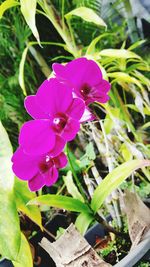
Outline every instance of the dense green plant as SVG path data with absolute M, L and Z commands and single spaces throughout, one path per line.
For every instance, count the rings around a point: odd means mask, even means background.
M 113 22 L 112 18 L 108 20 L 107 16 L 99 16 L 102 6 L 99 1 L 49 1 L 43 0 L 29 1 L 26 7 L 26 0 L 16 1 L 6 0 L 0 7 L 0 17 L 5 12 L 0 25 L 1 30 L 0 43 L 2 48 L 0 52 L 2 60 L 0 79 L 0 119 L 4 125 L 0 124 L 0 149 L 0 156 L 5 164 L 0 176 L 0 192 L 1 204 L 5 195 L 6 200 L 0 209 L 0 218 L 4 218 L 3 213 L 7 210 L 6 220 L 2 220 L 2 226 L 0 234 L 0 253 L 13 261 L 14 266 L 32 266 L 31 255 L 25 258 L 21 256 L 23 251 L 27 251 L 26 255 L 30 254 L 28 244 L 25 237 L 21 234 L 17 212 L 25 214 L 42 228 L 40 209 L 46 206 L 69 210 L 77 213 L 76 226 L 83 234 L 92 222 L 97 220 L 105 224 L 104 220 L 98 214 L 102 207 L 109 211 L 117 222 L 118 228 L 122 226 L 119 207 L 118 188 L 127 177 L 133 177 L 127 185 L 123 184 L 120 188 L 133 186 L 137 179 L 141 179 L 140 187 L 135 186 L 135 190 L 140 191 L 142 196 L 146 197 L 148 193 L 145 188 L 142 193 L 142 184 L 148 189 L 150 178 L 149 170 L 143 167 L 149 165 L 150 150 L 148 132 L 150 126 L 148 119 L 150 112 L 148 94 L 150 83 L 147 77 L 149 67 L 148 62 L 132 50 L 144 44 L 144 40 L 126 46 L 127 34 L 125 30 L 126 21 L 120 26 Z M 23 122 L 27 119 L 23 107 L 23 100 L 25 95 L 34 93 L 37 87 L 45 77 L 50 75 L 48 64 L 55 60 L 65 63 L 69 60 L 82 56 L 94 59 L 101 68 L 106 79 L 110 79 L 112 86 L 109 103 L 104 105 L 97 103 L 91 108 L 96 112 L 99 119 L 95 122 L 84 125 L 76 143 L 69 145 L 66 149 L 69 159 L 69 165 L 63 173 L 63 178 L 57 184 L 53 194 L 42 195 L 41 191 L 36 194 L 29 192 L 25 183 L 15 179 L 10 169 L 10 160 L 12 153 L 12 149 L 3 125 L 8 132 L 15 150 L 17 143 L 18 130 Z M 40 16 L 46 17 L 47 24 L 55 33 L 56 39 L 41 39 L 41 32 L 36 29 L 35 18 L 35 12 Z M 55 55 L 46 54 L 44 47 L 57 47 Z M 7 240 L 10 229 L 12 234 L 9 238 L 9 245 Z M 6 188 L 3 179 L 9 182 Z M 116 39 L 116 30 L 120 31 Z M 139 171 L 135 172 L 138 168 L 143 168 Z M 39 43 L 43 48 L 38 47 Z M 12 225 L 8 224 L 11 220 Z

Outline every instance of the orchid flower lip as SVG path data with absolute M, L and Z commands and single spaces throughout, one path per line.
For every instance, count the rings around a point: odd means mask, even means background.
M 55 132 L 59 134 L 63 131 L 68 121 L 68 116 L 66 114 L 62 113 L 57 113 L 54 118 L 53 121 L 53 125 L 52 127 Z

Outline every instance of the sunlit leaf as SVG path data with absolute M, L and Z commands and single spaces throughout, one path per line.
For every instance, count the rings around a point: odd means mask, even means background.
M 84 202 L 84 200 L 82 196 L 78 190 L 78 189 L 75 184 L 73 180 L 71 171 L 68 171 L 67 175 L 62 177 L 64 178 L 63 179 L 65 184 L 67 188 L 68 193 L 69 193 L 73 198 L 78 199 L 83 202 Z
M 42 230 L 41 218 L 41 215 L 40 210 L 38 207 L 30 205 L 26 205 L 30 200 L 36 197 L 36 194 L 28 189 L 27 183 L 16 178 L 15 181 L 15 185 L 14 190 L 15 194 L 15 198 L 17 206 L 17 209 L 25 214 L 33 221 L 41 227 Z
M 108 174 L 96 189 L 93 195 L 91 203 L 91 206 L 94 212 L 98 211 L 101 206 L 106 198 L 106 197 L 110 195 L 111 192 L 118 188 L 120 184 L 136 170 L 136 169 L 141 168 L 146 166 L 150 166 L 150 160 L 132 160 L 122 164 L 118 167 L 113 170 L 112 172 Z
M 79 200 L 78 199 L 74 199 L 71 197 L 59 195 L 57 195 L 51 194 L 53 195 L 48 194 L 46 195 L 40 196 L 28 202 L 30 203 L 27 204 L 31 205 L 35 204 L 36 205 L 50 205 L 48 206 L 59 208 L 68 210 L 78 212 L 90 212 L 88 206 Z
M 108 26 L 106 24 L 101 17 L 98 16 L 92 9 L 85 7 L 81 7 L 77 8 L 66 14 L 65 16 L 68 20 L 71 16 L 76 16 L 80 17 L 84 20 L 88 22 L 91 22 L 100 26 L 104 26 L 104 27 Z
M 1 253 L 3 257 L 5 257 L 9 259 L 16 259 L 17 257 L 20 246 L 20 239 L 21 239 L 19 222 L 17 210 L 13 192 L 14 180 L 14 176 L 11 167 L 12 148 L 7 133 L 4 128 L 2 124 L 0 122 L 0 179 L 0 253 Z
M 20 0 L 21 7 L 21 11 L 26 21 L 26 22 L 30 28 L 33 34 L 37 40 L 40 45 L 40 43 L 39 34 L 37 30 L 35 19 L 36 12 L 36 8 L 37 0 Z
M 141 89 L 143 89 L 143 87 L 141 83 L 135 78 L 126 73 L 122 72 L 112 72 L 114 73 L 110 73 L 106 74 L 109 76 L 107 77 L 115 78 L 114 82 L 118 82 L 123 81 L 127 83 L 131 83 L 135 84 Z
M 118 59 L 123 58 L 125 59 L 130 58 L 141 58 L 138 55 L 133 52 L 123 49 L 103 49 L 105 50 L 100 50 L 102 51 L 98 54 L 101 56 L 103 56 L 115 58 L 120 58 Z
M 132 160 L 133 156 L 131 152 L 127 146 L 126 142 L 125 144 L 124 142 L 121 146 L 120 150 L 125 161 L 127 161 Z
M 26 238 L 22 233 L 21 236 L 21 244 L 19 253 L 16 261 L 13 261 L 13 263 L 14 267 L 33 267 L 33 263 L 31 251 L 29 244 Z
M 25 86 L 24 77 L 24 67 L 27 54 L 28 50 L 28 47 L 26 47 L 23 52 L 19 67 L 19 78 L 18 76 L 20 87 L 22 88 L 23 94 L 26 96 L 27 95 Z
M 139 110 L 135 105 L 131 104 L 126 104 L 125 106 L 137 112 L 141 112 Z M 145 107 L 143 109 L 145 115 L 150 115 L 150 109 L 149 109 Z
M 105 33 L 103 34 L 102 34 L 94 39 L 92 40 L 87 49 L 86 54 L 87 55 L 92 53 L 95 52 L 95 47 L 96 45 L 101 39 L 114 34 L 110 33 Z
M 7 11 L 7 9 L 8 9 L 15 6 L 19 5 L 19 3 L 17 1 L 13 0 L 7 0 L 3 2 L 2 3 L 0 6 L 0 19 L 1 19 L 5 11 Z
M 142 44 L 146 42 L 146 40 L 141 40 L 139 41 L 138 41 L 131 45 L 128 49 L 129 50 L 133 50 L 138 47 L 142 45 Z
M 77 218 L 75 224 L 76 227 L 80 232 L 83 236 L 86 232 L 89 226 L 94 219 L 94 218 L 91 214 L 87 213 L 81 213 Z

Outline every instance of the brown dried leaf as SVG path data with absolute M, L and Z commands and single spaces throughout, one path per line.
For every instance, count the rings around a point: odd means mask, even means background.
M 127 213 L 128 222 L 129 234 L 132 242 L 132 246 L 131 250 L 134 247 L 143 240 L 146 234 L 150 229 L 150 212 L 149 208 L 145 205 L 137 194 L 126 190 L 125 193 L 124 199 L 125 205 L 126 215 Z

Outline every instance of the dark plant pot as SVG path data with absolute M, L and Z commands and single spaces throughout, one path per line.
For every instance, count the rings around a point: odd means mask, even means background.
M 141 242 L 138 246 L 119 262 L 113 266 L 117 267 L 132 267 L 136 264 L 141 260 L 145 260 L 149 262 L 150 260 L 150 234 L 145 240 Z M 46 266 L 56 267 L 56 265 L 55 264 L 46 251 L 41 248 L 38 243 L 40 242 L 43 237 L 49 238 L 48 239 L 52 242 L 54 241 L 53 240 L 50 236 L 46 234 L 41 231 L 39 231 L 30 241 L 36 249 L 37 258 L 40 257 L 41 261 L 39 265 L 33 265 L 36 267 L 48 267 Z M 104 238 L 106 234 L 106 232 L 103 226 L 98 223 L 97 223 L 89 229 L 85 235 L 85 237 L 88 242 L 91 246 L 95 246 L 95 241 L 97 237 Z M 66 217 L 65 215 L 57 215 L 56 217 L 45 226 L 45 228 L 53 234 L 56 235 L 56 231 L 57 231 L 59 227 L 67 228 L 68 226 L 67 222 Z M 5 259 L 4 259 L 0 261 L 0 267 L 13 267 L 12 263 L 9 261 Z M 111 219 L 110 215 L 107 219 L 109 222 Z
M 34 267 L 48 267 L 48 266 L 52 267 L 56 267 L 55 263 L 53 261 L 45 250 L 43 250 L 39 244 L 39 243 L 44 236 L 52 242 L 54 241 L 47 233 L 43 232 L 40 230 L 37 234 L 30 239 L 30 243 L 35 247 L 36 253 L 37 263 L 38 261 L 40 262 L 39 264 L 35 264 Z M 51 221 L 45 225 L 45 227 L 48 231 L 54 235 L 56 235 L 56 233 L 59 227 L 66 228 L 69 226 L 67 221 L 67 217 L 64 215 L 56 215 Z M 11 261 L 5 259 L 1 259 L 3 260 L 0 260 L 0 267 L 13 267 Z
M 121 261 L 114 265 L 116 267 L 132 267 L 140 261 L 145 261 L 150 262 L 150 231 L 149 234 L 146 239 L 136 246 L 136 248 L 131 251 L 128 255 L 124 257 Z M 91 246 L 94 246 L 96 242 L 95 242 L 97 237 L 102 238 L 104 238 L 106 234 L 106 232 L 103 227 L 103 226 L 99 224 L 96 224 L 90 228 L 85 235 L 86 240 L 88 241 Z M 107 220 L 111 220 L 109 216 Z
M 13 267 L 12 263 L 10 263 L 12 262 L 6 259 L 2 259 L 1 261 L 0 259 L 0 267 Z

